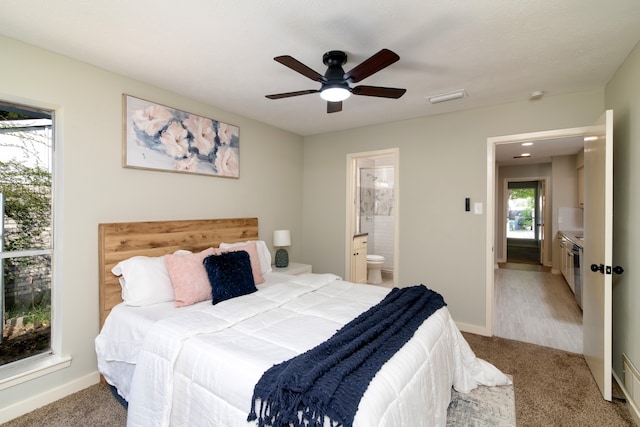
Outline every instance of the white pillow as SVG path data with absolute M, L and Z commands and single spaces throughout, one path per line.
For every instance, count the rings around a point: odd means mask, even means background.
M 271 262 L 271 255 L 269 251 L 265 242 L 260 240 L 256 240 L 257 253 L 260 259 L 261 271 L 263 275 L 272 271 Z M 222 248 L 221 249 L 244 245 L 252 241 L 244 241 L 246 242 L 228 243 L 220 243 L 219 247 Z
M 122 289 L 122 296 L 125 305 L 134 306 L 142 306 L 171 301 L 175 300 L 174 290 L 166 267 L 162 257 L 135 256 L 117 264 L 111 271 L 115 276 L 123 276 L 119 278 Z

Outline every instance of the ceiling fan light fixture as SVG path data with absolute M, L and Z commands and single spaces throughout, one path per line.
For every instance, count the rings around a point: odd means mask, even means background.
M 339 86 L 332 87 L 328 87 L 323 89 L 320 94 L 321 98 L 329 102 L 339 102 L 345 100 L 350 97 L 351 91 L 345 87 Z

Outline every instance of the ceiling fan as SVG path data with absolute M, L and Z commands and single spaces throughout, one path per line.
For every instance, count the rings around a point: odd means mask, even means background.
M 320 89 L 313 89 L 291 92 L 269 95 L 265 96 L 270 99 L 278 99 L 315 93 L 320 93 L 321 97 L 327 101 L 327 113 L 332 113 L 342 111 L 342 101 L 348 98 L 351 94 L 378 97 L 398 99 L 405 93 L 407 89 L 361 85 L 351 88 L 348 84 L 359 82 L 399 60 L 399 55 L 387 49 L 383 49 L 349 71 L 345 73 L 342 67 L 347 62 L 347 54 L 342 51 L 329 51 L 323 55 L 323 63 L 328 67 L 324 76 L 315 71 L 289 55 L 275 57 L 274 60 L 299 73 L 322 84 Z

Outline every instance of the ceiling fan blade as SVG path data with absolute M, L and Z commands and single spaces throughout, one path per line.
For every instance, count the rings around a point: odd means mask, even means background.
M 267 98 L 272 99 L 279 99 L 297 96 L 315 93 L 319 93 L 319 90 L 301 90 L 303 91 L 299 91 L 283 93 L 278 94 L 266 95 Z
M 406 89 L 384 87 L 372 86 L 361 85 L 353 88 L 352 93 L 356 95 L 360 95 L 378 97 L 390 98 L 397 99 L 404 95 Z
M 344 80 L 355 83 L 360 81 L 392 64 L 400 59 L 397 54 L 387 49 L 382 49 L 371 57 L 355 67 L 344 75 Z
M 299 73 L 307 77 L 312 80 L 321 82 L 325 78 L 321 74 L 310 68 L 294 58 L 288 55 L 280 56 L 274 58 L 274 60 Z
M 327 113 L 331 113 L 338 112 L 342 111 L 342 101 L 337 101 L 339 102 L 327 102 Z

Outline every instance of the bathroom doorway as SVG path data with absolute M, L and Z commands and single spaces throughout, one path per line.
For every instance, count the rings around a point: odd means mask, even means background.
M 398 282 L 397 256 L 398 216 L 398 177 L 399 173 L 398 162 L 398 155 L 399 149 L 393 149 L 351 154 L 347 155 L 347 195 L 346 266 L 346 272 L 345 277 L 349 278 L 353 260 L 351 247 L 354 236 L 367 233 L 367 256 L 376 255 L 378 260 L 384 259 L 381 267 L 382 285 L 395 286 Z

